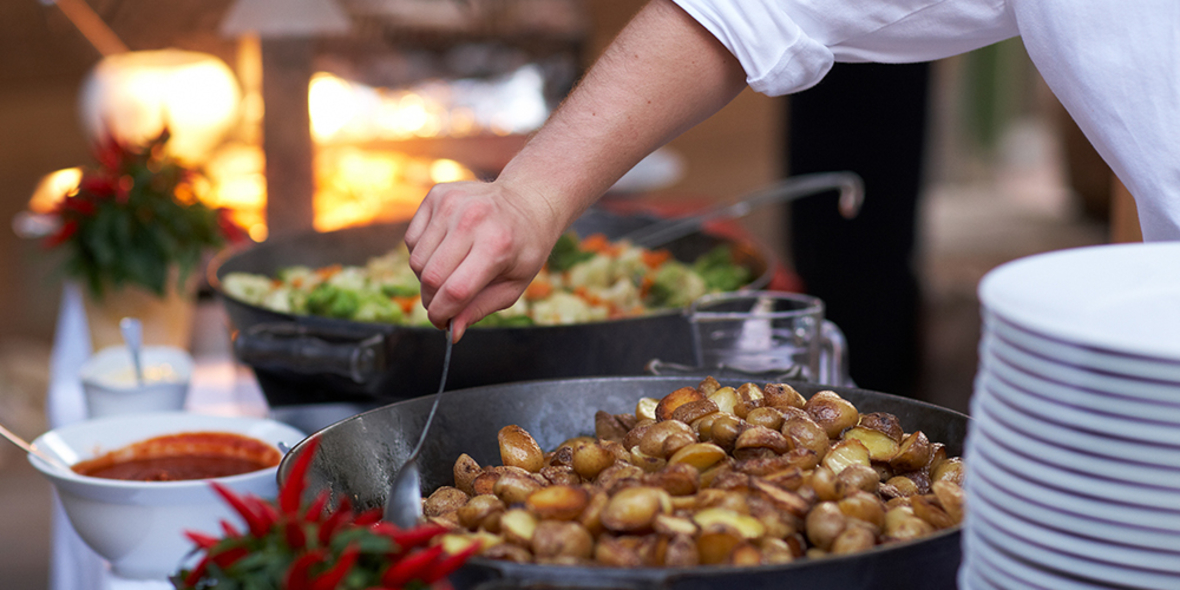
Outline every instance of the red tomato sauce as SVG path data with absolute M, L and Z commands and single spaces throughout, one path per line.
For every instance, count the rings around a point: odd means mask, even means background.
M 74 465 L 73 470 L 81 475 L 111 479 L 145 481 L 173 481 L 206 479 L 247 473 L 277 465 L 281 457 L 278 451 L 268 444 L 253 438 L 229 432 L 190 432 L 163 436 L 141 441 Z

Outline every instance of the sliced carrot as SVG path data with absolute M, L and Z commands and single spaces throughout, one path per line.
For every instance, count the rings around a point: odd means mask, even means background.
M 327 266 L 315 270 L 315 272 L 323 281 L 330 278 L 342 270 L 342 265 L 338 264 Z
M 411 296 L 396 296 L 391 298 L 401 309 L 406 314 L 410 314 L 416 304 L 420 299 L 420 295 L 413 295 Z
M 574 294 L 588 303 L 593 306 L 599 306 L 603 304 L 602 298 L 592 293 L 584 286 L 579 286 L 574 289 Z
M 600 253 L 609 250 L 611 246 L 609 241 L 603 233 L 596 233 L 588 236 L 581 241 L 580 248 L 585 251 L 596 252 Z
M 670 251 L 666 250 L 662 250 L 650 251 L 646 250 L 642 252 L 642 261 L 649 269 L 655 269 L 667 262 L 671 257 Z
M 548 281 L 537 277 L 528 286 L 525 291 L 525 297 L 530 301 L 534 301 L 545 298 L 552 294 L 553 290 L 552 284 Z

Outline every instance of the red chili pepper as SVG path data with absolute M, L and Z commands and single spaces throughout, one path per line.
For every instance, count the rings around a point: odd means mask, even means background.
M 249 554 L 249 550 L 245 547 L 234 547 L 211 556 L 212 562 L 222 568 L 226 568 Z
M 314 579 L 311 584 L 311 590 L 334 590 L 339 583 L 354 565 L 359 557 L 360 551 L 355 545 L 350 543 L 341 553 L 336 564 L 330 569 Z
M 386 533 L 398 546 L 401 551 L 405 551 L 409 549 L 425 544 L 438 535 L 444 533 L 448 530 L 445 526 L 434 524 L 427 524 L 404 530 L 396 530 L 391 533 Z
M 357 515 L 353 520 L 354 525 L 365 527 L 379 522 L 383 515 L 383 508 L 372 508 Z
M 382 576 L 382 584 L 388 586 L 402 586 L 415 579 L 419 578 L 424 570 L 430 566 L 443 550 L 442 544 L 412 552 L 390 566 Z
M 215 546 L 220 540 L 216 538 L 199 532 L 185 530 L 183 534 L 196 544 L 199 548 L 207 550 Z
M 204 576 L 211 558 L 209 555 L 205 555 L 183 580 L 186 587 L 194 587 L 200 579 Z
M 220 522 L 222 530 L 226 537 L 231 538 L 236 538 L 241 537 L 241 532 L 229 522 L 223 519 Z
M 306 475 L 319 443 L 319 437 L 311 437 L 304 443 L 306 447 L 294 463 L 287 479 L 279 494 L 279 504 L 283 513 L 293 515 L 297 513 L 306 483 Z M 219 212 L 219 220 L 223 214 Z
M 321 521 L 324 509 L 329 498 L 329 493 L 325 490 L 318 495 L 309 506 L 305 515 L 305 521 L 310 522 L 317 522 Z
M 303 527 L 303 523 L 297 520 L 287 520 L 285 523 L 285 536 L 288 546 L 292 549 L 298 551 L 306 547 L 307 537 Z
M 243 500 L 250 505 L 255 512 L 264 521 L 267 531 L 279 521 L 279 514 L 275 507 L 271 504 L 255 496 L 244 496 Z
M 469 558 L 480 550 L 482 544 L 478 541 L 475 541 L 461 552 L 447 556 L 432 563 L 428 571 L 424 572 L 421 577 L 422 581 L 428 584 L 431 584 L 446 577 L 464 564 Z
M 321 524 L 318 533 L 318 539 L 322 545 L 327 545 L 336 529 L 349 523 L 352 519 L 351 502 L 348 496 L 342 497 L 337 509 Z
M 252 535 L 256 537 L 263 537 L 269 528 L 269 524 L 264 521 L 264 517 L 255 513 L 252 507 L 233 491 L 227 487 L 215 481 L 211 481 L 210 486 L 246 521 L 247 527 Z
M 322 562 L 326 552 L 323 549 L 306 553 L 301 555 L 292 563 L 285 576 L 285 582 L 284 586 L 285 590 L 310 590 L 310 582 L 309 569 L 313 566 Z

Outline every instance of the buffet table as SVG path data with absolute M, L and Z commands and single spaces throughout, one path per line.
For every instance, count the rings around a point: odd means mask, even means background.
M 198 304 L 192 350 L 195 362 L 186 409 L 196 413 L 276 418 L 309 433 L 367 408 L 352 404 L 321 404 L 314 407 L 295 406 L 271 409 L 250 370 L 234 361 L 230 348 L 228 325 L 222 306 L 216 300 Z M 50 429 L 86 419 L 86 408 L 78 375 L 78 367 L 92 352 L 80 293 L 76 286 L 67 284 L 63 292 L 50 366 L 51 375 L 47 406 L 47 415 Z M 50 590 L 164 590 L 173 587 L 165 581 L 128 580 L 114 575 L 105 561 L 88 548 L 74 531 L 59 504 L 55 501 L 51 541 Z

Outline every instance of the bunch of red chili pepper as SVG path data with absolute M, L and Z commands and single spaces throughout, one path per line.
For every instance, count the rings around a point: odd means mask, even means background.
M 480 548 L 477 542 L 457 554 L 445 554 L 442 544 L 430 542 L 448 529 L 433 523 L 403 530 L 380 520 L 380 508 L 355 513 L 347 496 L 342 498 L 335 510 L 327 509 L 328 496 L 325 491 L 306 507 L 301 506 L 306 474 L 319 440 L 313 438 L 295 463 L 279 494 L 277 506 L 252 495 L 239 495 L 214 481 L 211 486 L 242 518 L 247 528 L 243 531 L 222 520 L 222 538 L 191 531 L 185 533 L 196 545 L 196 551 L 204 554 L 196 566 L 178 573 L 172 580 L 178 590 L 269 588 L 288 590 L 323 590 L 424 589 L 446 585 L 446 578 Z

